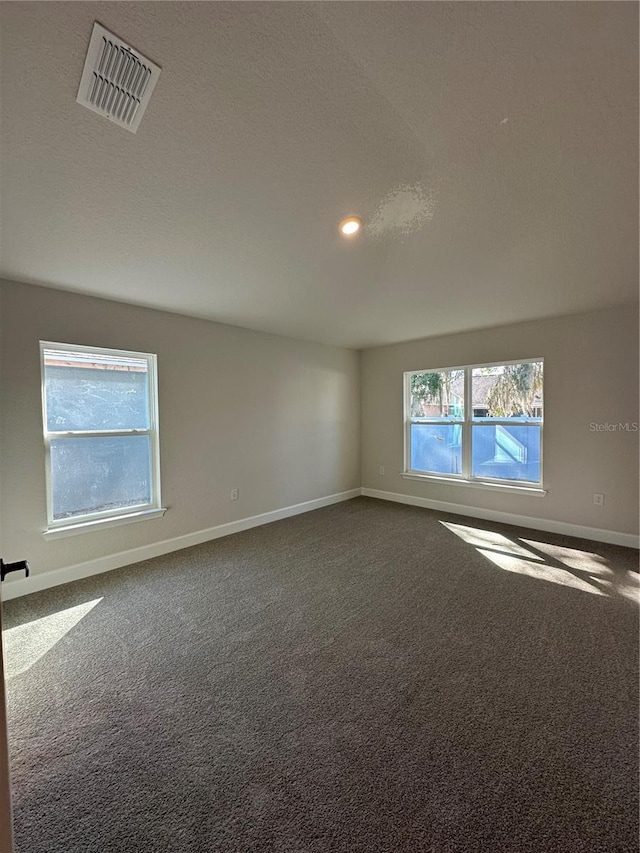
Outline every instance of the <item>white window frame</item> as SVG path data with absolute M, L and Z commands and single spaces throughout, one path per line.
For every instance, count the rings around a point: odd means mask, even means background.
M 157 372 L 157 358 L 156 354 L 48 341 L 40 341 L 41 389 L 44 445 L 45 449 L 45 470 L 47 517 L 47 527 L 45 534 L 75 533 L 115 524 L 126 523 L 164 515 L 165 510 L 161 505 L 161 496 Z M 81 430 L 49 431 L 48 426 L 45 378 L 45 351 L 73 352 L 145 360 L 147 364 L 148 388 L 149 425 L 147 429 Z M 51 440 L 81 437 L 127 436 L 128 435 L 146 435 L 150 436 L 151 456 L 151 502 L 80 514 L 59 519 L 53 518 L 53 497 L 51 463 Z
M 472 404 L 472 373 L 474 369 L 507 365 L 542 362 L 544 375 L 544 359 L 540 357 L 449 367 L 429 368 L 404 372 L 404 470 L 402 476 L 408 479 L 429 480 L 485 488 L 494 488 L 506 491 L 524 491 L 541 495 L 547 494 L 544 488 L 543 460 L 544 408 L 540 418 L 523 417 L 519 418 L 474 418 Z M 531 481 L 495 478 L 481 478 L 472 476 L 472 456 L 473 426 L 482 424 L 498 426 L 518 425 L 523 426 L 540 427 L 540 481 Z M 444 426 L 449 425 L 460 425 L 462 430 L 462 457 L 460 474 L 443 474 L 420 471 L 411 468 L 411 427 L 412 423 L 430 423 Z M 464 371 L 464 418 L 411 418 L 411 377 L 417 374 L 448 372 L 451 371 Z

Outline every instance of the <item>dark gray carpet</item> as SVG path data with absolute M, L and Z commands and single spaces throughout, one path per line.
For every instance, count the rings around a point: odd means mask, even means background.
M 637 602 L 632 600 L 639 562 L 635 551 L 361 498 L 5 604 L 6 629 L 101 598 L 55 646 L 9 684 L 17 853 L 185 852 L 381 853 L 386 850 L 437 853 L 528 851 L 627 853 L 638 850 Z M 442 520 L 476 529 L 469 543 L 442 524 Z

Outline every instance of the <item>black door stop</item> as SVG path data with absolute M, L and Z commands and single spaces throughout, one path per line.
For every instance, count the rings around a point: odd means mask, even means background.
M 9 572 L 20 571 L 25 571 L 25 577 L 29 577 L 29 563 L 25 560 L 9 563 L 5 563 L 0 557 L 0 581 L 4 581 L 5 577 Z

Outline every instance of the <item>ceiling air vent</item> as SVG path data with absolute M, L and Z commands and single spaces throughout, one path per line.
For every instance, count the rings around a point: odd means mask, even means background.
M 77 102 L 102 115 L 132 132 L 136 132 L 160 74 L 161 68 L 144 57 L 95 21 L 77 97 Z

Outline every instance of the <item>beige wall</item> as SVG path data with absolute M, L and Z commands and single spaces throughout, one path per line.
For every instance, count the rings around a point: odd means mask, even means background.
M 4 536 L 0 553 L 8 560 L 28 558 L 34 574 L 63 567 L 359 487 L 359 353 L 64 292 L 7 282 L 0 284 L 3 299 L 0 398 L 3 433 L 1 516 Z M 158 354 L 162 485 L 163 504 L 169 508 L 165 517 L 45 542 L 42 532 L 47 522 L 41 413 L 39 341 L 44 340 L 153 352 Z M 240 501 L 230 502 L 231 488 L 240 488 Z
M 638 533 L 638 432 L 591 432 L 590 423 L 638 422 L 638 306 L 629 307 L 552 319 L 365 350 L 362 354 L 362 455 L 363 487 L 630 534 Z M 486 490 L 407 480 L 398 476 L 403 469 L 403 371 L 522 359 L 540 356 L 545 358 L 544 484 L 549 493 L 543 499 L 519 494 L 498 495 Z M 604 507 L 593 506 L 593 492 L 606 493 Z M 379 466 L 385 467 L 385 476 L 379 476 Z
M 361 486 L 446 502 L 625 533 L 638 533 L 638 433 L 590 431 L 590 423 L 638 422 L 638 327 L 636 306 L 553 319 L 354 352 L 48 289 L 4 282 L 0 285 L 2 331 L 0 355 L 1 525 L 0 553 L 6 560 L 29 558 L 34 574 L 65 567 Z M 46 521 L 38 343 L 41 339 L 154 352 L 158 353 L 163 503 L 170 508 L 163 518 L 45 542 L 42 534 Z M 405 370 L 536 357 L 545 357 L 545 499 L 412 481 L 398 476 L 403 467 L 402 375 Z M 593 507 L 592 494 L 605 492 L 605 507 Z M 240 501 L 230 502 L 230 489 L 240 488 Z M 362 439 L 360 443 L 360 391 L 362 404 Z

